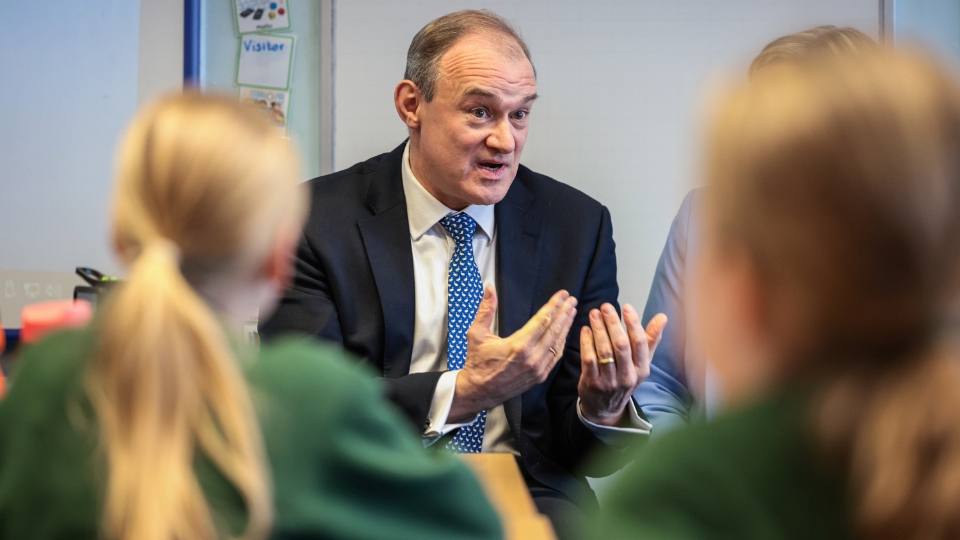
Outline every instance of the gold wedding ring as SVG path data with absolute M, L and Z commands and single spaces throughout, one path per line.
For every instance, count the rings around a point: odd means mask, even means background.
M 613 363 L 614 363 L 615 359 L 612 357 L 605 357 L 607 358 L 602 358 L 598 360 L 598 363 L 602 365 Z
M 548 348 L 554 357 L 557 356 L 557 351 L 552 347 Z

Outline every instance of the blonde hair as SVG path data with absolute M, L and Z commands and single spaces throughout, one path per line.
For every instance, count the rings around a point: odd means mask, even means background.
M 848 472 L 856 528 L 860 536 L 872 538 L 956 538 L 960 533 L 960 355 L 956 337 L 944 331 L 957 304 L 960 255 L 960 87 L 946 72 L 922 57 L 894 57 L 877 54 L 845 58 L 822 58 L 818 61 L 766 70 L 723 102 L 712 125 L 708 202 L 719 247 L 730 242 L 747 249 L 768 292 L 792 299 L 777 306 L 770 323 L 782 346 L 790 352 L 791 379 L 814 378 L 823 390 L 811 408 L 812 428 L 824 454 Z
M 111 295 L 98 324 L 98 344 L 87 374 L 87 389 L 97 418 L 107 474 L 101 532 L 109 539 L 174 540 L 217 538 L 221 532 L 194 471 L 198 454 L 208 458 L 241 494 L 247 509 L 246 538 L 262 538 L 268 534 L 272 521 L 271 484 L 260 431 L 245 381 L 225 333 L 224 324 L 191 285 L 197 281 L 212 282 L 245 273 L 253 274 L 269 252 L 281 227 L 299 225 L 305 214 L 305 200 L 299 184 L 298 158 L 262 117 L 231 100 L 190 93 L 165 99 L 137 115 L 119 150 L 112 226 L 120 255 L 129 265 L 128 278 Z
M 831 25 L 823 25 L 799 32 L 783 36 L 767 44 L 752 62 L 748 71 L 750 78 L 765 67 L 782 63 L 799 61 L 811 55 L 821 55 L 838 56 L 863 52 L 874 52 L 878 50 L 878 46 L 869 36 L 852 27 L 838 27 Z

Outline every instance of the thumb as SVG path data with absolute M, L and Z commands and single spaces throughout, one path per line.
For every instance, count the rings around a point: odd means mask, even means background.
M 479 332 L 483 335 L 490 332 L 496 315 L 498 303 L 496 293 L 493 288 L 489 286 L 485 288 L 483 298 L 479 306 L 470 330 L 474 332 Z
M 651 355 L 653 354 L 663 335 L 663 331 L 667 324 L 668 320 L 666 315 L 662 313 L 658 313 L 648 323 L 646 330 Z

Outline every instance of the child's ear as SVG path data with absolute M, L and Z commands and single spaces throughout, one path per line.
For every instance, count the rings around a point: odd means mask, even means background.
M 296 251 L 300 236 L 300 230 L 296 227 L 283 227 L 277 234 L 272 246 L 267 255 L 260 270 L 260 275 L 280 290 L 286 289 L 292 281 Z

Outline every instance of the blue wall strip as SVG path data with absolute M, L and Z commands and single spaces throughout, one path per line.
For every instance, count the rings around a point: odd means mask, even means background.
M 183 75 L 185 87 L 200 85 L 200 54 L 201 26 L 200 22 L 201 12 L 201 0 L 184 0 L 184 20 Z

